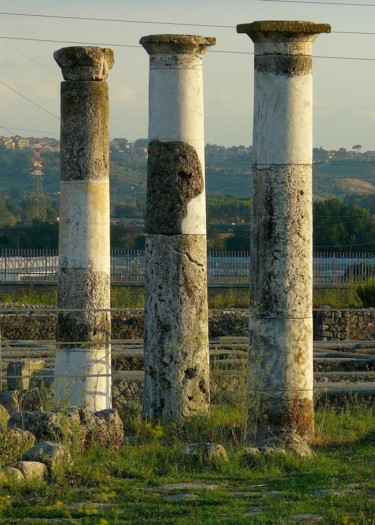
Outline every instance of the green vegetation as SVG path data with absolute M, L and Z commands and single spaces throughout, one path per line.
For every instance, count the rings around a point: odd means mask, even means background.
M 331 199 L 314 203 L 313 215 L 314 217 L 314 233 L 313 240 L 314 250 L 323 252 L 327 251 L 344 252 L 375 252 L 375 224 L 366 210 L 353 205 L 347 206 L 337 199 Z
M 237 288 L 208 288 L 208 298 L 209 308 L 215 309 L 228 308 L 248 308 L 250 298 L 249 287 Z
M 375 422 L 373 411 L 358 408 L 350 412 L 318 411 L 316 415 L 316 437 L 313 443 L 315 458 L 308 460 L 289 456 L 272 455 L 251 466 L 237 453 L 243 448 L 243 412 L 237 408 L 214 405 L 208 418 L 196 418 L 185 424 L 151 424 L 142 420 L 138 409 L 129 409 L 127 414 L 123 414 L 127 439 L 118 452 L 93 446 L 88 452 L 80 453 L 72 452 L 74 460 L 73 471 L 60 477 L 54 482 L 26 482 L 18 484 L 1 481 L 0 522 L 9 525 L 17 524 L 34 525 L 47 522 L 95 525 L 243 525 L 251 523 L 266 525 L 288 525 L 297 522 L 290 517 L 297 514 L 310 514 L 324 516 L 326 525 L 374 525 L 375 501 L 375 483 L 373 473 Z M 229 462 L 212 463 L 180 456 L 177 449 L 186 442 L 208 442 L 222 443 L 228 452 Z M 184 488 L 164 488 L 169 484 L 187 483 Z M 200 483 L 200 488 L 195 487 L 189 483 Z
M 372 217 L 375 212 L 375 164 L 372 151 L 361 153 L 359 149 L 330 151 L 315 147 L 313 168 L 314 200 L 314 249 L 322 251 L 375 251 L 374 238 L 375 227 Z M 249 250 L 250 195 L 252 151 L 241 146 L 229 148 L 212 145 L 206 147 L 206 178 L 208 229 L 208 243 L 210 249 L 225 250 Z M 8 150 L 0 143 L 0 171 L 2 183 L 0 189 L 0 248 L 35 248 L 39 247 L 50 248 L 57 246 L 57 227 L 59 179 L 59 153 L 43 152 L 43 157 L 46 161 L 44 187 L 46 194 L 47 221 L 51 230 L 34 233 L 29 229 L 35 226 L 18 226 L 19 222 L 30 221 L 33 217 L 32 211 L 35 203 L 31 195 L 33 190 L 30 178 L 28 161 L 31 157 L 31 150 Z M 126 218 L 143 218 L 145 214 L 146 198 L 147 158 L 140 153 L 112 148 L 110 158 L 111 202 L 111 216 L 122 221 Z M 121 221 L 111 230 L 112 247 L 140 249 L 144 244 L 143 231 Z
M 121 308 L 125 309 L 130 308 L 144 308 L 144 286 L 135 287 L 115 286 L 111 286 L 111 304 L 112 308 Z
M 358 296 L 356 289 L 353 287 L 341 287 L 337 288 L 314 288 L 313 293 L 313 307 L 318 308 L 322 306 L 327 305 L 333 308 L 360 308 L 364 306 L 361 300 Z
M 314 288 L 313 305 L 315 309 L 325 305 L 335 308 L 356 308 L 367 307 L 363 298 L 368 293 L 370 304 L 374 296 L 374 283 L 358 287 L 322 288 Z M 34 305 L 53 306 L 57 304 L 57 290 L 50 287 L 46 287 L 14 285 L 10 291 L 0 287 L 0 303 L 20 305 Z M 232 288 L 209 287 L 208 292 L 209 309 L 241 308 L 245 309 L 249 307 L 250 294 L 248 287 Z M 144 308 L 144 286 L 127 286 L 113 285 L 111 291 L 111 308 Z M 363 288 L 365 294 L 360 298 L 358 290 Z
M 18 287 L 13 287 L 9 290 L 0 287 L 0 303 L 19 306 L 20 305 L 30 305 L 53 306 L 57 305 L 57 288 L 48 287 L 47 289 L 36 286 L 16 286 Z
M 360 299 L 361 300 L 364 307 L 369 308 L 374 308 L 375 306 L 375 281 L 374 279 L 369 282 L 369 283 L 361 285 L 359 285 L 356 289 L 357 294 Z

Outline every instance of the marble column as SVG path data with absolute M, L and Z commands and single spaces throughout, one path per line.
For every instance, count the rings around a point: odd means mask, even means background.
M 206 237 L 202 58 L 208 47 L 215 44 L 215 38 L 186 35 L 153 35 L 143 37 L 140 42 L 150 56 L 149 103 L 149 145 L 146 224 L 147 230 L 146 255 L 145 355 L 144 414 L 151 418 L 179 419 L 207 413 L 209 409 L 209 363 L 207 285 Z
M 295 432 L 304 437 L 312 436 L 314 428 L 313 392 L 312 266 L 312 44 L 319 34 L 330 32 L 330 25 L 299 21 L 260 21 L 237 26 L 237 31 L 248 35 L 255 44 L 252 217 L 251 222 L 251 290 L 248 383 L 248 408 L 249 438 L 257 441 L 287 432 Z
M 61 68 L 64 79 L 61 85 L 61 167 L 59 245 L 58 313 L 55 394 L 55 401 L 61 405 L 83 407 L 95 411 L 111 407 L 111 364 L 110 347 L 111 327 L 110 304 L 110 260 L 109 145 L 108 120 L 109 113 L 107 75 L 114 62 L 112 50 L 93 47 L 67 47 L 54 52 L 54 58 Z

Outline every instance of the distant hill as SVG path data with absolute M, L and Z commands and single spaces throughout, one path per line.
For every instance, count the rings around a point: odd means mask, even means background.
M 353 196 L 370 196 L 375 194 L 375 152 L 347 151 L 341 147 L 339 151 L 330 151 L 320 148 L 314 150 L 313 179 L 314 199 L 319 200 L 333 198 L 346 199 Z M 138 216 L 144 214 L 147 172 L 147 159 L 143 150 L 112 150 L 110 166 L 112 211 L 113 216 Z M 206 188 L 208 197 L 231 195 L 242 197 L 250 197 L 251 179 L 251 164 L 252 160 L 251 149 L 242 146 L 229 148 L 206 145 Z M 9 150 L 0 144 L 0 195 L 5 195 L 9 198 L 18 198 L 22 194 L 32 194 L 32 183 L 29 176 L 30 167 L 28 161 L 32 156 L 31 150 Z M 59 152 L 41 152 L 46 161 L 43 184 L 46 194 L 56 194 L 59 190 Z

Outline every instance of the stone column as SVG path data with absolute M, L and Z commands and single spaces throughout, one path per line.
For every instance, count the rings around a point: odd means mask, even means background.
M 250 349 L 248 380 L 249 403 L 248 407 L 249 437 L 260 441 L 264 438 L 292 431 L 306 437 L 312 434 L 314 429 L 313 412 L 312 299 L 312 45 L 319 33 L 330 31 L 330 25 L 299 21 L 262 21 L 237 26 L 237 31 L 248 35 L 255 43 L 252 218 L 251 231 L 251 272 Z
M 56 403 L 86 408 L 95 411 L 111 407 L 111 363 L 109 342 L 111 334 L 110 301 L 109 150 L 108 117 L 109 113 L 107 77 L 114 60 L 112 50 L 93 47 L 70 47 L 57 50 L 53 55 L 61 69 L 65 81 L 61 83 L 61 177 L 60 200 L 58 303 L 57 341 L 55 395 Z
M 202 57 L 209 46 L 215 44 L 215 39 L 188 35 L 153 35 L 144 37 L 139 41 L 150 56 L 149 107 L 149 151 L 147 189 L 146 290 L 145 323 L 145 357 L 144 413 L 147 417 L 175 419 L 208 413 L 209 408 L 209 369 L 206 244 L 205 184 L 204 175 L 204 136 L 202 70 Z

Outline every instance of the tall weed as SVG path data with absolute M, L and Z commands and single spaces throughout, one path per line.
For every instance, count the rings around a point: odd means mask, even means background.
M 358 286 L 356 289 L 357 294 L 361 300 L 364 307 L 367 308 L 375 307 L 375 279 L 371 279 L 367 284 L 363 284 Z

